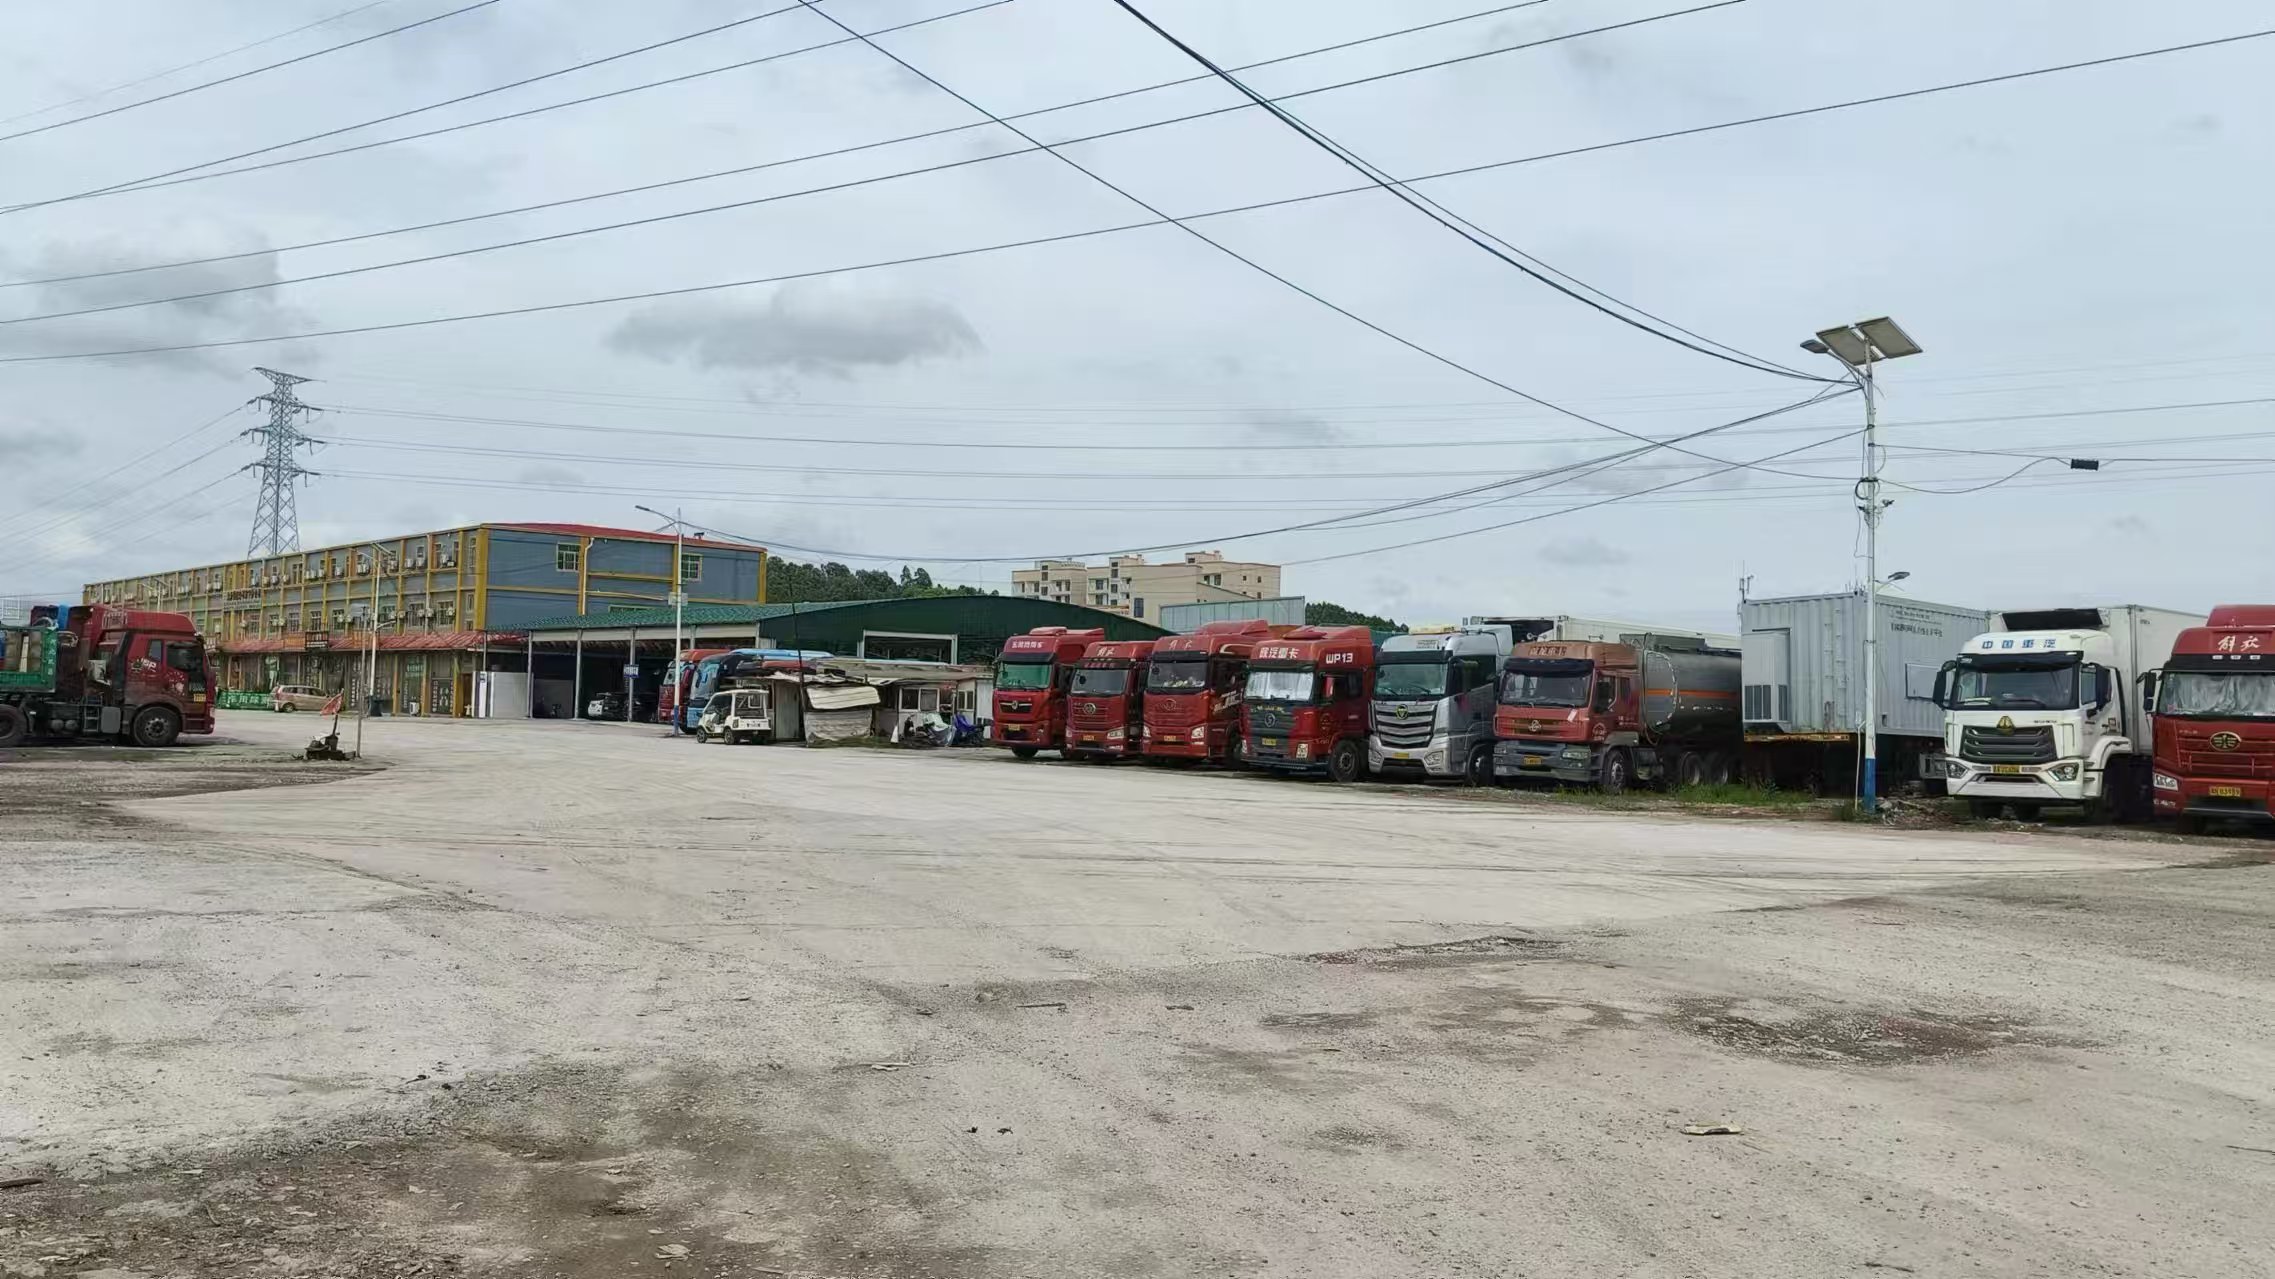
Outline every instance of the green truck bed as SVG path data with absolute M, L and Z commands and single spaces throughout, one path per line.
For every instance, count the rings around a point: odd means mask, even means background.
M 48 692 L 54 688 L 56 680 L 57 631 L 50 628 L 26 628 L 0 627 L 0 692 Z

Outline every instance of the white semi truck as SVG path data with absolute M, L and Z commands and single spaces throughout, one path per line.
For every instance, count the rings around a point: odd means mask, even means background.
M 1937 676 L 1937 700 L 1944 709 L 1944 754 L 1948 794 L 1966 800 L 1977 816 L 1997 816 L 2008 809 L 2027 821 L 2047 805 L 2080 805 L 2099 816 L 2120 821 L 2146 820 L 2151 814 L 2151 731 L 2138 677 L 2165 664 L 2182 630 L 2202 624 L 2202 617 L 2166 609 L 2126 606 L 2003 611 L 1992 616 L 1997 629 L 1972 637 Z

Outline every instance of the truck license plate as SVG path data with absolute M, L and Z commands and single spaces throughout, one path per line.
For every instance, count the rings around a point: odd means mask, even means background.
M 1994 764 L 1990 770 L 1997 775 L 2019 775 L 2023 770 L 2019 765 L 2007 764 Z
M 1270 748 L 1277 748 L 1283 745 L 1282 739 L 1271 737 L 1258 738 L 1258 746 Z
M 1412 752 L 1403 750 L 1390 750 L 1385 753 L 1388 758 L 1399 760 L 1411 760 L 1413 757 Z
M 1545 763 L 1545 757 L 1540 755 L 1525 755 L 1521 757 L 1521 767 L 1542 767 Z
M 2224 785 L 2216 785 L 2208 788 L 2207 795 L 2217 798 L 2243 798 L 2243 791 L 2240 786 Z

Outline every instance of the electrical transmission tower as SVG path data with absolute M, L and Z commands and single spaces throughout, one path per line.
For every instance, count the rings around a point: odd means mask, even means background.
M 275 555 L 300 549 L 296 504 L 297 481 L 317 473 L 300 466 L 295 450 L 315 448 L 319 442 L 302 432 L 298 424 L 315 410 L 298 399 L 293 388 L 310 379 L 266 368 L 254 369 L 272 383 L 272 391 L 250 402 L 268 407 L 269 422 L 241 433 L 264 440 L 264 458 L 243 468 L 261 472 L 261 488 L 248 547 L 248 556 Z

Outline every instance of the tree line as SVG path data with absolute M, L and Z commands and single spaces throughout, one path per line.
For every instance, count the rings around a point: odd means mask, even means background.
M 766 600 L 771 603 L 853 601 L 941 596 L 995 594 L 973 586 L 937 584 L 926 569 L 902 566 L 897 575 L 885 569 L 856 570 L 836 561 L 815 564 L 772 558 L 768 561 Z

